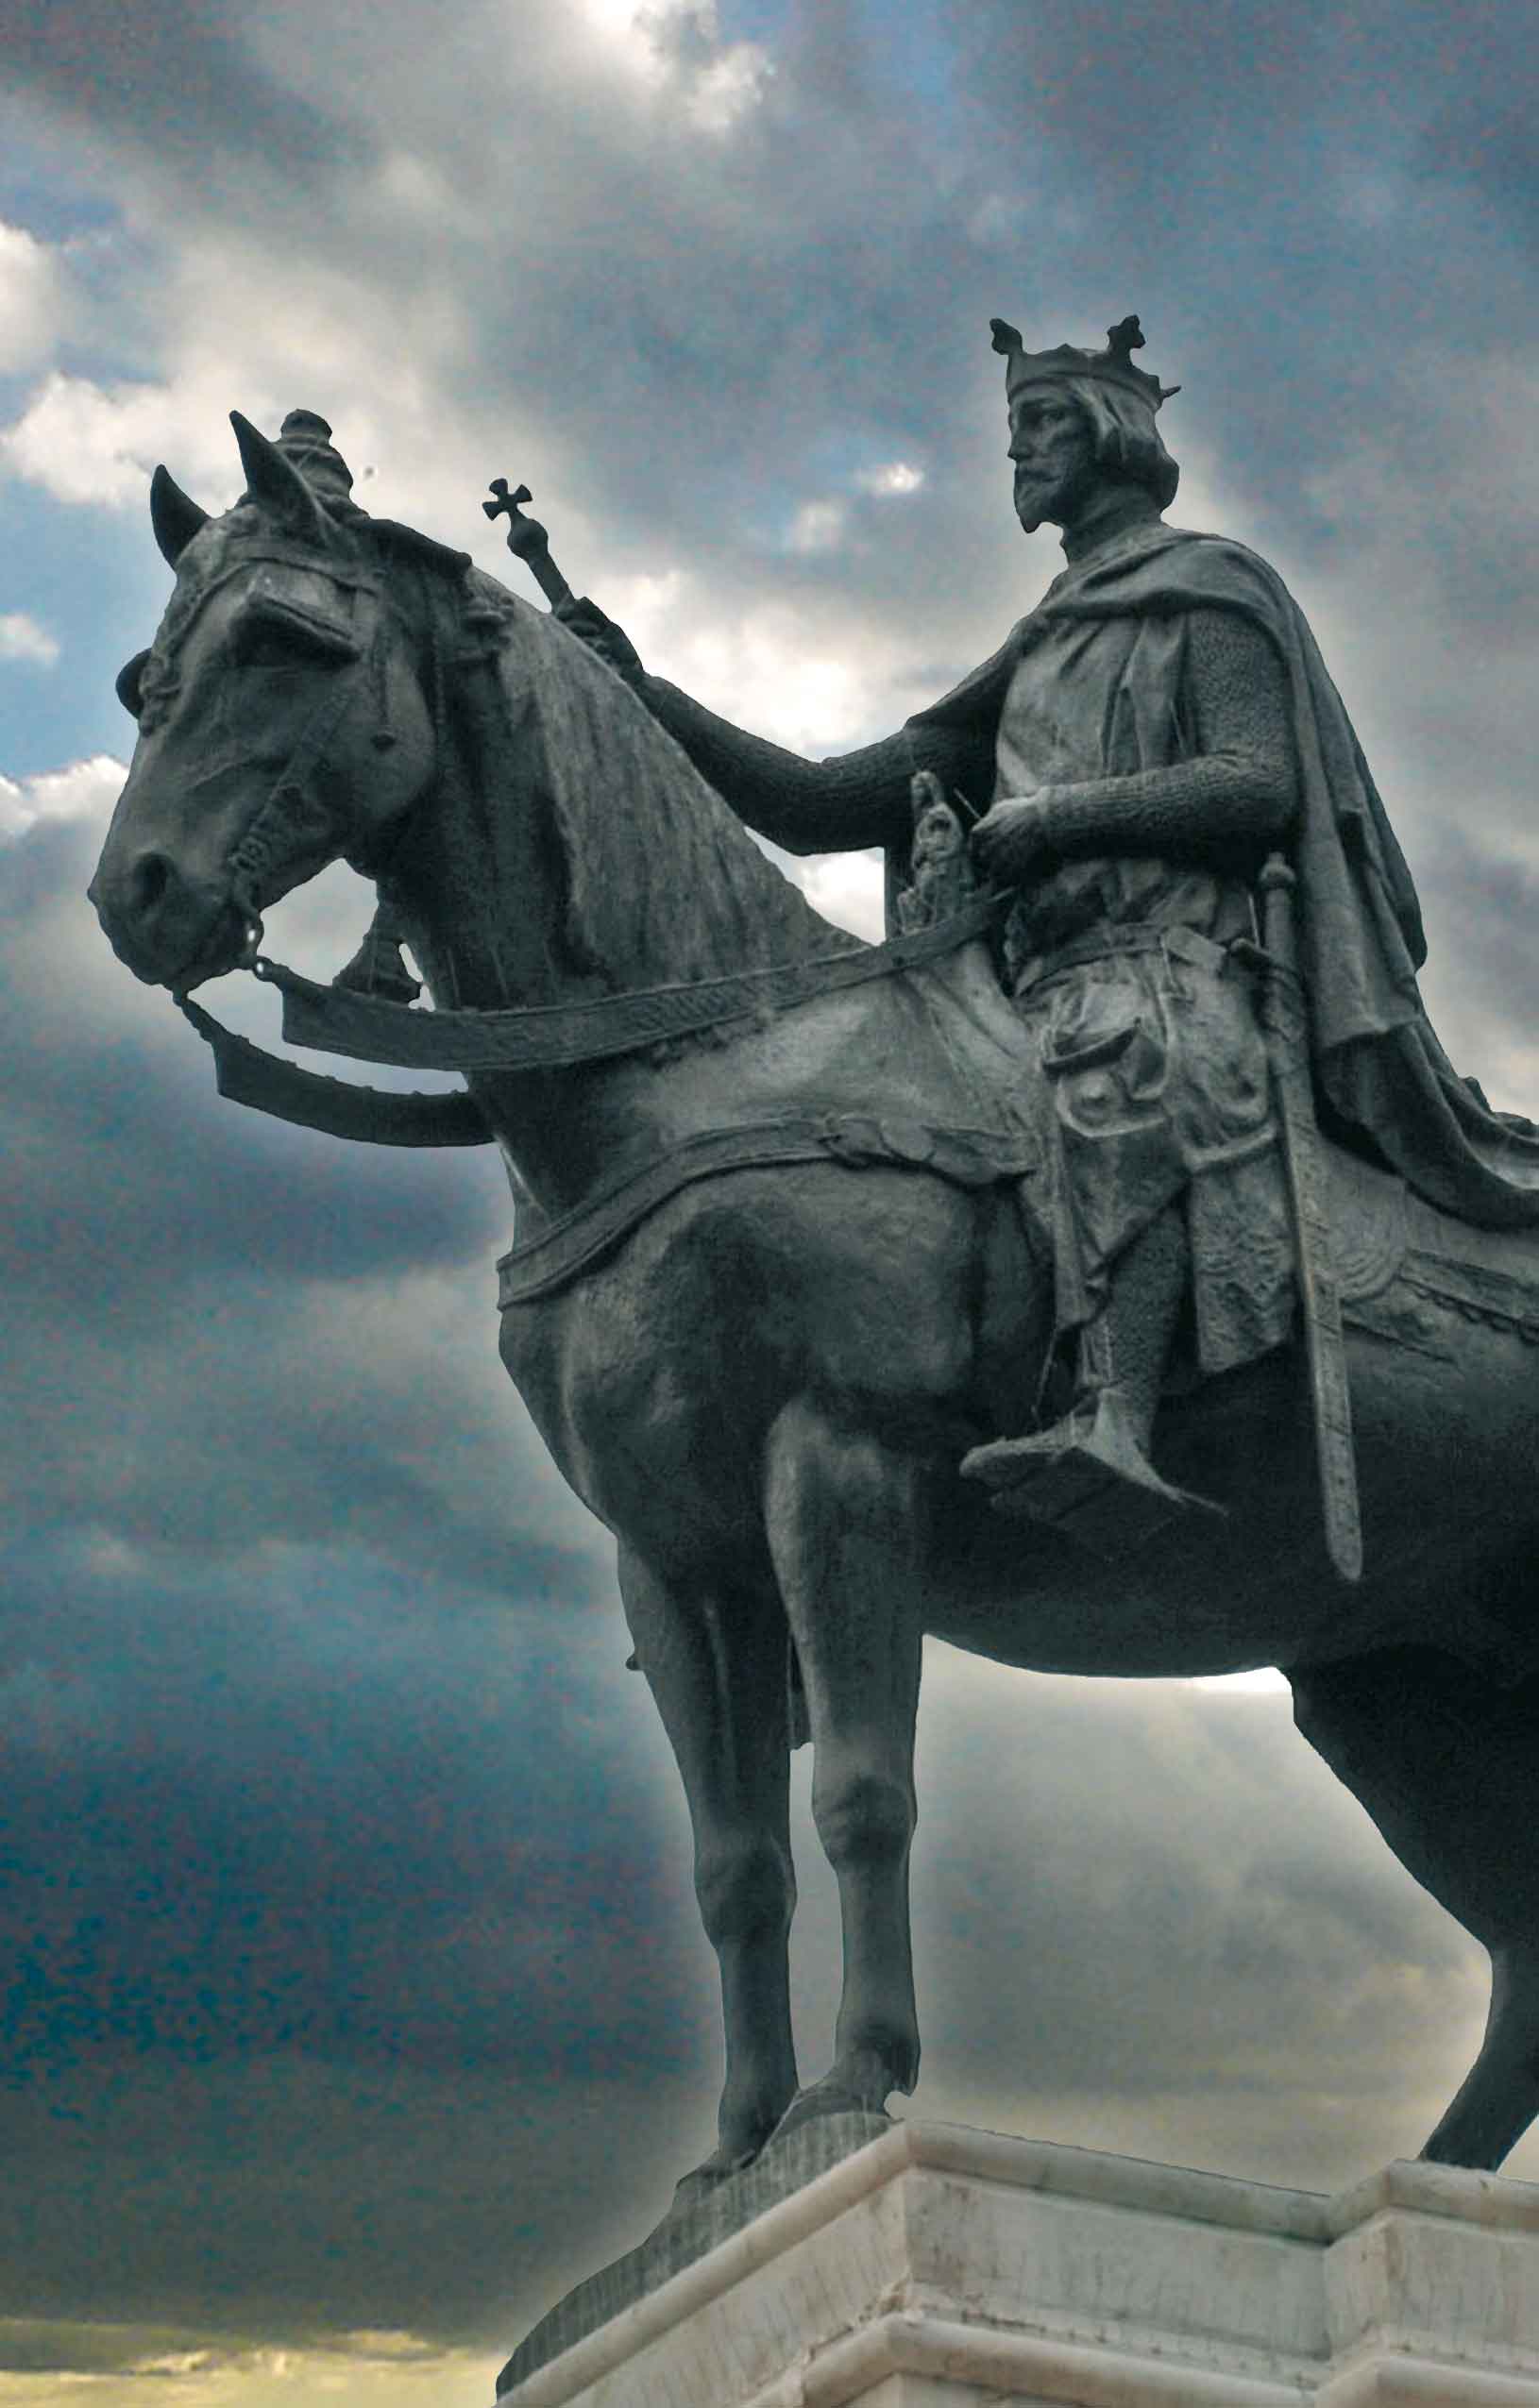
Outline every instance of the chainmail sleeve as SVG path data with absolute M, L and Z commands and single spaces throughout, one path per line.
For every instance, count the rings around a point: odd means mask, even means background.
M 1035 839 L 1065 857 L 1106 850 L 1191 857 L 1274 840 L 1294 816 L 1298 791 L 1287 679 L 1281 659 L 1267 636 L 1234 611 L 1202 608 L 1189 616 L 1183 689 L 1195 737 L 1191 756 L 1155 768 L 1048 788 L 1040 800 Z
M 734 726 L 663 680 L 647 675 L 634 682 L 637 694 L 737 816 L 753 828 L 794 855 L 886 846 L 905 853 L 910 834 L 910 781 L 917 769 L 934 770 L 948 792 L 958 788 L 979 811 L 987 806 L 993 780 L 990 738 L 964 729 L 917 725 L 854 752 L 815 763 Z

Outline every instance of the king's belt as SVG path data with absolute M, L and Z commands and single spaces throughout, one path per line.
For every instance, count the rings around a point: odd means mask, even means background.
M 1106 924 L 1083 937 L 1045 952 L 1031 961 L 1017 981 L 1013 990 L 1017 1000 L 1074 968 L 1121 956 L 1158 953 L 1197 966 L 1216 975 L 1236 965 L 1234 951 L 1180 923 L 1161 923 Z

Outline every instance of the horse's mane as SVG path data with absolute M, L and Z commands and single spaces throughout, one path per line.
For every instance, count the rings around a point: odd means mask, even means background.
M 499 769 L 505 781 L 510 734 L 516 734 L 528 802 L 542 808 L 563 865 L 565 942 L 572 969 L 617 989 L 708 977 L 753 966 L 856 947 L 860 941 L 823 920 L 757 847 L 743 826 L 627 684 L 553 618 L 511 596 L 495 581 L 472 570 L 461 585 L 458 641 L 464 662 L 467 633 L 472 674 L 455 678 L 448 716 L 467 753 L 465 767 L 484 794 Z

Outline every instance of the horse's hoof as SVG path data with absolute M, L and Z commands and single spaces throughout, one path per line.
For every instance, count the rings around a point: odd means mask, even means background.
M 724 2182 L 754 2163 L 761 2150 L 750 2149 L 732 2156 L 719 2151 L 680 2178 L 675 2186 L 669 2215 L 685 2213 L 698 2206 Z
M 776 2126 L 769 2146 L 772 2147 L 802 2128 L 827 2116 L 850 2114 L 879 2119 L 884 2124 L 892 2122 L 883 2104 L 873 2105 L 868 2097 L 842 2081 L 826 2079 L 798 2095 Z

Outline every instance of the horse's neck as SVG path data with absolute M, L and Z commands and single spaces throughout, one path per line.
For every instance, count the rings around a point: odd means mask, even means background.
M 559 628 L 495 589 L 501 613 L 501 642 L 449 698 L 438 787 L 420 806 L 393 874 L 417 952 L 439 1007 L 544 1004 L 580 996 L 685 982 L 843 948 L 855 942 L 820 918 L 776 868 L 635 697 Z
M 442 781 L 417 807 L 414 828 L 392 867 L 392 884 L 432 1001 L 439 1009 L 477 1009 L 552 1003 L 571 990 L 570 964 L 560 939 L 560 874 L 536 812 L 521 807 L 524 799 L 511 782 L 492 795 L 455 777 Z

